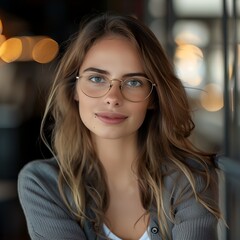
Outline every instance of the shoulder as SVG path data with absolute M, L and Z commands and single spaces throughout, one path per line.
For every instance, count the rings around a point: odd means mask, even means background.
M 191 167 L 185 169 L 184 171 L 176 168 L 174 169 L 169 169 L 164 178 L 164 186 L 168 201 L 171 199 L 171 202 L 179 206 L 182 204 L 183 207 L 185 202 L 190 205 L 194 206 L 195 204 L 204 208 L 202 204 L 199 204 L 198 196 L 204 201 L 213 205 L 218 206 L 219 199 L 219 191 L 218 174 L 217 169 L 213 166 L 205 166 L 193 160 L 189 159 L 185 162 Z
M 38 181 L 47 182 L 53 182 L 57 181 L 59 170 L 58 164 L 56 159 L 55 158 L 52 158 L 48 159 L 44 159 L 34 160 L 26 164 L 20 171 L 18 175 L 18 183 L 20 184 L 23 182 L 28 181 L 33 181 L 40 182 Z
M 59 195 L 58 186 L 58 179 L 59 169 L 57 161 L 54 157 L 50 159 L 34 160 L 28 163 L 23 167 L 19 173 L 18 178 L 18 190 L 20 199 L 25 198 L 28 194 L 32 196 L 40 196 L 36 194 L 33 194 L 37 191 L 40 195 L 41 192 L 48 195 L 48 196 L 55 197 Z
M 58 183 L 59 168 L 56 159 L 52 158 L 51 159 L 41 160 L 35 160 L 28 163 L 20 171 L 18 178 L 18 196 L 26 218 L 29 233 L 32 239 L 36 240 L 39 239 L 73 239 L 71 240 L 80 239 L 86 239 L 82 229 L 80 227 L 76 218 L 68 208 L 63 200 L 59 190 Z
M 56 159 L 55 158 L 52 158 L 48 159 L 44 159 L 34 160 L 28 163 L 23 167 L 19 173 L 19 176 L 20 178 L 30 174 L 31 175 L 39 176 L 40 177 L 41 175 L 58 174 L 59 170 L 58 164 Z
M 193 159 L 187 159 L 186 159 L 181 163 L 186 166 L 182 169 L 181 171 L 179 167 L 175 167 L 171 166 L 171 167 L 165 165 L 164 169 L 165 177 L 164 179 L 165 187 L 170 188 L 170 190 L 173 185 L 176 186 L 182 186 L 189 185 L 191 180 L 197 188 L 201 191 L 202 187 L 207 184 L 208 180 L 209 181 L 208 177 L 214 179 L 216 179 L 215 180 L 217 184 L 217 178 L 218 178 L 217 174 L 217 169 L 214 165 L 210 165 L 203 163 L 201 163 Z
M 213 167 L 208 167 L 207 174 L 203 174 L 204 170 L 203 165 L 189 159 L 185 162 L 190 166 L 189 170 L 192 175 L 177 169 L 169 169 L 164 178 L 164 205 L 168 212 L 173 212 L 173 220 L 172 233 L 174 237 L 178 236 L 179 239 L 216 239 L 218 222 L 216 217 L 210 212 L 206 206 L 201 203 L 203 201 L 211 206 L 218 208 L 218 191 L 217 170 Z M 213 181 L 208 179 L 213 178 Z

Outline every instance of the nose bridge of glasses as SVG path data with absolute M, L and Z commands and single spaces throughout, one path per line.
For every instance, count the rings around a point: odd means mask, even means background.
M 116 79 L 107 80 L 109 81 L 109 87 L 106 93 L 105 93 L 107 97 L 108 98 L 112 99 L 116 99 L 119 98 L 120 95 L 123 96 L 122 93 L 122 89 L 121 84 L 122 80 Z M 119 82 L 119 84 L 114 84 L 114 82 Z
M 113 82 L 119 82 L 120 86 L 121 85 L 123 81 L 119 79 L 113 78 L 115 79 L 110 79 L 109 81 L 111 88 L 113 86 Z

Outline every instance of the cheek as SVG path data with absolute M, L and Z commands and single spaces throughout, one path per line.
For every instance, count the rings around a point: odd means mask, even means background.
M 90 102 L 91 101 L 82 100 L 80 95 L 78 104 L 79 111 L 79 115 L 84 125 L 89 129 L 94 128 L 94 122 L 95 116 L 92 110 L 93 108 L 93 107 Z
M 79 114 L 81 119 L 84 123 L 86 122 L 89 115 L 88 110 L 89 109 L 83 101 L 79 101 L 79 107 L 78 105 L 79 109 Z
M 89 111 L 90 113 L 91 105 L 89 99 L 86 99 L 85 94 L 84 96 L 82 92 L 81 92 L 79 88 L 78 88 L 75 95 L 75 99 L 78 103 L 79 114 L 81 118 L 82 119 L 86 117 L 84 116 L 86 116 Z

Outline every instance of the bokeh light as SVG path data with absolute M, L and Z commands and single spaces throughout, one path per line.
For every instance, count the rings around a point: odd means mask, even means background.
M 52 39 L 48 38 L 46 38 L 41 40 L 34 46 L 32 54 L 33 60 L 40 63 L 47 63 L 51 61 L 55 58 L 58 53 L 59 49 L 58 43 Z
M 6 37 L 4 35 L 0 34 L 0 47 L 2 43 L 6 41 Z
M 183 44 L 191 44 L 195 45 L 199 47 L 204 47 L 208 45 L 210 41 L 210 33 L 207 25 L 201 21 L 194 20 L 188 21 L 190 20 L 179 20 L 174 24 L 173 31 L 173 36 L 175 41 L 178 45 Z
M 52 39 L 45 36 L 25 36 L 17 37 L 6 39 L 4 35 L 0 35 L 0 58 L 6 63 L 17 61 L 35 61 L 39 63 L 47 63 L 51 61 L 55 58 L 58 53 L 59 47 L 58 43 Z
M 4 42 L 1 44 L 0 49 L 0 56 L 4 62 L 5 61 L 7 63 L 13 62 L 13 61 L 17 60 L 20 56 L 22 52 L 22 43 L 20 39 L 18 38 L 11 38 L 9 39 L 8 39 Z
M 223 108 L 223 94 L 222 90 L 219 85 L 218 85 L 214 83 L 209 83 L 211 84 L 206 85 L 204 89 L 201 94 L 200 99 L 201 104 L 204 109 L 208 111 L 213 112 L 217 111 Z
M 198 86 L 202 83 L 205 72 L 205 65 L 203 57 L 203 53 L 199 47 L 189 44 L 184 44 L 177 47 L 174 58 L 174 62 L 176 67 L 176 72 L 179 77 L 184 83 L 184 85 L 194 87 Z
M 0 20 L 0 33 L 1 35 L 3 31 L 3 27 L 1 19 Z

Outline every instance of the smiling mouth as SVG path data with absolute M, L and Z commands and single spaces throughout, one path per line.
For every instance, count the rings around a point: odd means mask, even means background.
M 117 124 L 121 123 L 127 119 L 128 117 L 124 115 L 115 113 L 96 113 L 95 116 L 101 121 L 107 124 Z

